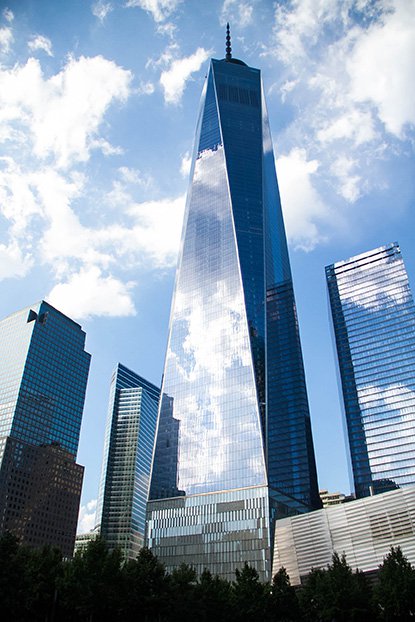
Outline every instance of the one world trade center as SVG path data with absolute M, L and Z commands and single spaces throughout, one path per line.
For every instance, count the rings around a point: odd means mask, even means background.
M 170 571 L 184 561 L 194 566 L 200 574 L 205 567 L 215 574 L 232 579 L 235 569 L 248 561 L 265 581 L 271 577 L 274 526 L 276 519 L 320 507 L 310 419 L 290 266 L 275 169 L 274 158 L 260 71 L 232 57 L 228 28 L 225 60 L 212 60 L 202 95 L 170 322 L 148 508 L 147 544 Z

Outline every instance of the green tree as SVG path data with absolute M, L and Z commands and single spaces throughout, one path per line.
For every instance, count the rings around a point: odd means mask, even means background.
M 391 547 L 390 551 L 379 568 L 378 577 L 378 582 L 374 590 L 374 599 L 377 606 L 381 620 L 393 620 L 400 621 L 413 620 L 415 615 L 415 571 L 399 547 Z
M 78 552 L 74 558 L 65 564 L 62 578 L 59 585 L 58 603 L 59 609 L 58 620 L 78 620 L 88 622 L 113 622 L 118 619 L 118 614 L 120 609 L 121 585 L 121 554 L 119 550 L 109 551 L 104 539 L 98 538 L 89 542 L 85 552 Z
M 327 582 L 326 578 L 327 570 L 318 568 L 316 569 L 313 568 L 309 574 L 305 583 L 299 593 L 299 597 L 300 609 L 302 618 L 308 622 L 312 622 L 324 619 L 322 615 L 327 597 Z
M 270 620 L 285 622 L 300 620 L 300 609 L 296 591 L 291 585 L 289 575 L 283 566 L 273 577 L 269 601 L 269 614 Z
M 370 587 L 364 575 L 359 571 L 354 573 L 347 563 L 345 555 L 340 556 L 335 552 L 332 557 L 332 563 L 324 570 L 313 570 L 310 574 L 301 596 L 303 614 L 307 620 L 315 620 L 343 622 L 364 620 L 371 619 L 372 615 Z
M 231 601 L 233 612 L 233 619 L 237 622 L 254 622 L 263 621 L 267 619 L 269 608 L 268 603 L 270 588 L 269 584 L 265 584 L 260 581 L 258 573 L 255 568 L 245 563 L 244 567 L 235 571 L 236 578 L 232 586 Z
M 7 620 L 20 621 L 30 620 L 30 582 L 27 570 L 30 551 L 27 547 L 20 546 L 16 537 L 7 532 L 0 539 L 0 599 L 2 616 Z
M 56 611 L 58 592 L 58 584 L 61 579 L 63 572 L 63 568 L 62 555 L 59 549 L 45 545 L 43 548 L 31 550 L 30 554 L 27 558 L 26 572 L 30 586 L 30 600 L 31 620 L 40 622 L 56 620 Z
M 167 619 L 167 614 L 169 610 L 169 586 L 168 577 L 164 566 L 148 548 L 141 548 L 136 560 L 131 560 L 124 564 L 122 571 L 122 584 L 123 595 L 120 609 L 121 619 L 125 622 L 139 620 L 149 621 Z
M 195 615 L 198 610 L 198 603 L 196 594 L 197 578 L 197 574 L 195 570 L 192 566 L 182 563 L 179 567 L 174 569 L 170 576 L 169 582 L 170 586 L 170 597 L 171 611 L 168 619 L 173 621 L 182 622 L 193 622 Z
M 230 582 L 217 576 L 213 576 L 209 570 L 205 569 L 201 576 L 195 589 L 195 593 L 198 604 L 198 612 L 197 616 L 199 620 L 211 622 L 213 620 L 216 622 L 224 622 L 230 619 L 231 611 L 231 604 L 230 600 L 231 590 L 231 586 Z

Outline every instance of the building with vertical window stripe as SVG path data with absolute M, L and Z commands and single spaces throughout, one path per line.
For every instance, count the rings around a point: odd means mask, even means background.
M 415 307 L 399 245 L 393 243 L 326 267 L 326 274 L 342 390 L 350 460 L 356 497 L 362 497 L 415 483 Z
M 123 365 L 118 364 L 112 376 L 99 495 L 97 507 L 96 522 L 102 536 L 106 541 L 110 549 L 119 548 L 126 559 L 136 557 L 144 542 L 146 510 L 151 462 L 153 451 L 155 431 L 160 390 L 155 386 Z

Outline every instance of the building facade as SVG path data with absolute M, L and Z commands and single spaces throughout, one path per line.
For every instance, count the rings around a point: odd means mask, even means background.
M 146 512 L 151 464 L 160 392 L 159 388 L 119 363 L 112 376 L 99 495 L 97 507 L 96 522 L 101 534 L 111 549 L 119 548 L 126 559 L 136 557 L 144 542 Z
M 229 37 L 225 60 L 212 60 L 202 96 L 172 309 L 148 509 L 148 544 L 170 571 L 184 561 L 192 564 L 199 572 L 208 567 L 212 572 L 230 578 L 245 561 L 255 566 L 262 578 L 270 578 L 275 518 L 320 507 L 309 413 L 290 266 L 278 190 L 270 132 L 259 70 L 231 57 Z
M 91 355 L 84 351 L 85 334 L 79 325 L 47 303 L 43 301 L 9 316 L 0 321 L 0 532 L 10 531 L 16 534 L 22 542 L 30 546 L 49 544 L 59 547 L 65 555 L 72 556 L 84 468 L 75 463 Z
M 348 563 L 354 571 L 358 569 L 366 573 L 374 573 L 382 563 L 384 558 L 390 551 L 391 546 L 399 546 L 411 564 L 415 566 L 415 485 L 341 504 L 304 515 L 287 518 L 277 522 L 275 536 L 274 574 L 283 566 L 289 575 L 292 585 L 301 585 L 313 568 L 326 568 L 332 561 L 332 553 L 345 554 Z
M 338 504 L 343 503 L 354 500 L 354 496 L 350 495 L 346 496 L 345 494 L 338 492 L 330 492 L 327 490 L 320 490 L 319 493 L 323 508 L 331 507 Z
M 87 549 L 90 543 L 95 540 L 100 536 L 100 532 L 99 527 L 96 527 L 90 531 L 86 533 L 78 534 L 76 536 L 74 548 L 74 556 L 78 554 L 83 555 Z
M 393 243 L 327 267 L 326 273 L 343 396 L 345 419 L 350 451 L 351 469 L 357 498 L 415 483 L 415 307 L 399 246 Z

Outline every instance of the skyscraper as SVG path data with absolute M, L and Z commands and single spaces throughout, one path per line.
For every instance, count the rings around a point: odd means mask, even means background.
M 99 496 L 97 508 L 97 524 L 103 537 L 111 549 L 118 548 L 122 551 L 125 558 L 135 558 L 144 543 L 146 508 L 159 398 L 160 389 L 119 363 L 111 379 L 110 395 Z
M 399 246 L 393 243 L 326 267 L 326 274 L 338 359 L 352 471 L 356 496 L 361 497 L 415 483 L 415 308 Z
M 255 566 L 263 579 L 270 576 L 275 518 L 320 507 L 306 388 L 289 260 L 278 191 L 270 132 L 259 71 L 232 57 L 228 32 L 226 59 L 211 61 L 200 108 L 171 317 L 148 510 L 148 544 L 170 570 L 183 561 L 193 564 L 200 573 L 205 568 L 228 578 L 246 561 Z
M 83 468 L 75 462 L 78 447 L 80 428 L 91 355 L 84 351 L 85 335 L 80 326 L 47 303 L 43 301 L 11 315 L 0 321 L 0 532 L 12 531 L 27 545 L 38 546 L 48 543 L 60 547 L 64 554 L 72 555 L 83 475 Z

